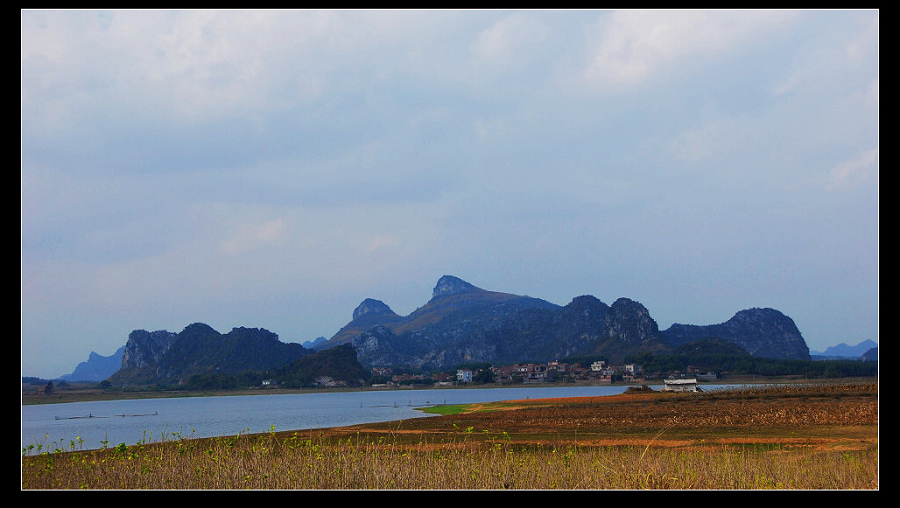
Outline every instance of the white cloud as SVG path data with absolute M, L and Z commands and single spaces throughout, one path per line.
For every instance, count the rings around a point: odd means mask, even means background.
M 221 248 L 226 254 L 234 255 L 262 248 L 284 239 L 285 233 L 285 223 L 283 219 L 276 219 L 269 221 L 246 225 L 242 225 L 239 229 L 223 242 Z
M 135 115 L 134 120 L 158 118 L 188 122 L 247 115 L 314 101 L 326 93 L 336 67 L 335 54 L 347 50 L 344 42 L 348 27 L 339 11 L 233 11 L 187 10 L 180 11 L 126 10 L 103 16 L 103 23 L 89 18 L 102 15 L 89 10 L 73 16 L 69 11 L 27 11 L 23 13 L 22 50 L 23 72 L 23 111 L 44 110 L 46 104 L 79 99 L 84 107 L 96 108 L 113 103 L 121 114 Z M 94 84 L 94 90 L 85 89 L 84 84 Z
M 834 190 L 844 188 L 855 187 L 862 184 L 873 183 L 878 179 L 878 149 L 872 149 L 859 153 L 856 157 L 850 160 L 843 161 L 835 166 L 831 171 L 828 188 Z
M 516 14 L 501 19 L 488 29 L 480 32 L 471 45 L 476 64 L 490 73 L 501 72 L 506 69 L 518 67 L 521 62 L 529 60 L 533 52 L 546 37 L 548 30 L 546 26 L 537 19 Z
M 697 65 L 697 60 L 723 55 L 733 50 L 738 45 L 760 40 L 766 29 L 793 16 L 790 11 L 732 11 L 680 10 L 627 10 L 615 12 L 610 18 L 599 21 L 592 38 L 597 46 L 585 76 L 589 81 L 618 87 L 636 85 L 661 73 L 688 65 Z
M 859 11 L 828 13 L 823 17 L 822 31 L 830 37 L 808 38 L 797 41 L 790 70 L 773 88 L 776 94 L 787 94 L 805 90 L 857 88 L 871 79 L 870 69 L 877 64 L 879 40 L 879 20 L 877 12 Z

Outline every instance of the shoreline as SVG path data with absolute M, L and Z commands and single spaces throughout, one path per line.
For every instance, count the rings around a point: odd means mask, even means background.
M 229 396 L 301 394 L 308 393 L 324 393 L 386 391 L 447 390 L 456 390 L 502 388 L 594 386 L 601 387 L 608 386 L 635 387 L 648 386 L 652 388 L 663 385 L 663 380 L 654 380 L 644 383 L 620 383 L 616 384 L 600 383 L 544 383 L 528 385 L 524 384 L 494 384 L 459 386 L 418 386 L 378 387 L 301 389 L 291 388 L 254 388 L 234 390 L 209 391 L 155 390 L 141 390 L 125 391 L 100 389 L 95 383 L 70 383 L 66 386 L 58 387 L 50 394 L 44 394 L 38 385 L 23 385 L 21 400 L 21 406 L 32 405 L 111 400 Z M 843 383 L 873 380 L 877 382 L 878 378 L 849 378 L 807 379 L 800 376 L 782 376 L 766 378 L 761 376 L 726 376 L 713 382 L 702 381 L 698 383 L 701 388 L 705 385 L 736 384 L 800 384 Z

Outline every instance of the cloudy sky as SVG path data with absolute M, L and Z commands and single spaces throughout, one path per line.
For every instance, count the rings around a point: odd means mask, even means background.
M 288 343 L 333 336 L 364 298 L 380 299 L 404 316 L 427 302 L 438 279 L 448 273 L 486 289 L 536 296 L 561 305 L 588 293 L 610 304 L 622 296 L 642 302 L 663 330 L 674 323 L 714 324 L 750 307 L 773 307 L 792 317 L 812 350 L 878 338 L 878 203 L 879 11 L 775 11 L 411 10 L 389 11 L 90 11 L 25 10 L 21 14 L 21 324 L 22 375 L 53 377 L 71 372 L 91 351 L 110 356 L 134 329 L 178 331 L 200 321 L 224 333 L 238 326 L 266 328 Z

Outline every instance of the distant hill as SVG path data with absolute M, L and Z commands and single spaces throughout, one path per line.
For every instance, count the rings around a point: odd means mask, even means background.
M 811 350 L 810 354 L 817 357 L 827 358 L 854 359 L 859 359 L 872 349 L 878 347 L 877 343 L 871 340 L 865 340 L 854 346 L 847 345 L 846 343 L 841 343 L 835 346 L 828 347 L 825 351 L 821 352 Z
M 287 365 L 276 370 L 274 376 L 280 385 L 286 387 L 362 387 L 369 377 L 358 361 L 355 350 L 348 343 L 326 350 L 317 352 L 293 361 Z
M 102 356 L 92 351 L 86 361 L 79 364 L 72 373 L 61 376 L 60 379 L 71 382 L 85 381 L 86 382 L 98 382 L 106 379 L 120 369 L 122 364 L 122 358 L 124 354 L 125 346 L 123 345 L 112 356 Z
M 860 358 L 864 361 L 869 361 L 878 362 L 878 347 L 873 347 L 865 352 Z
M 709 336 L 722 338 L 738 345 L 754 356 L 779 359 L 811 359 L 808 348 L 793 320 L 779 311 L 767 308 L 755 308 L 739 311 L 725 323 L 710 325 L 696 325 L 674 324 L 662 333 L 666 341 L 674 347 Z
M 361 334 L 376 327 L 381 326 L 397 334 L 420 329 L 440 321 L 451 315 L 461 316 L 466 310 L 479 309 L 496 304 L 505 303 L 513 308 L 556 307 L 548 302 L 534 298 L 484 290 L 453 276 L 446 275 L 441 277 L 433 290 L 432 298 L 424 305 L 405 317 L 397 315 L 389 306 L 378 300 L 367 298 L 353 311 L 352 319 L 330 339 L 318 348 L 323 349 L 350 342 Z
M 324 344 L 327 340 L 325 337 L 321 336 L 312 341 L 306 341 L 302 343 L 303 347 L 310 349 L 316 349 L 318 345 Z
M 402 317 L 398 315 L 385 304 L 379 300 L 367 298 L 356 307 L 352 314 L 352 319 L 328 340 L 317 344 L 316 348 L 320 350 L 349 343 L 356 336 L 378 325 L 392 325 L 402 320 Z
M 750 356 L 750 354 L 740 346 L 732 342 L 716 337 L 705 337 L 697 341 L 688 343 L 676 347 L 674 354 L 696 356 L 710 355 L 731 356 Z
M 311 351 L 298 344 L 280 342 L 276 334 L 260 328 L 234 328 L 230 333 L 222 334 L 203 323 L 193 323 L 179 333 L 164 331 L 148 332 L 144 330 L 136 330 L 131 333 L 126 344 L 121 369 L 107 379 L 115 385 L 177 384 L 186 382 L 192 375 L 219 374 L 237 375 L 246 371 L 263 372 L 282 367 L 297 359 L 310 355 Z
M 505 317 L 505 312 L 539 308 L 552 309 L 558 306 L 537 298 L 481 289 L 454 276 L 446 275 L 439 279 L 433 290 L 432 298 L 424 305 L 411 313 L 391 328 L 397 333 L 419 330 L 448 318 L 453 319 L 466 319 L 476 318 L 496 321 Z M 494 309 L 494 316 L 484 315 L 484 309 Z

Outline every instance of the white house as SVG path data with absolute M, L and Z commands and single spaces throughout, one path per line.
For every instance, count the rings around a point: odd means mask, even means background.
M 457 370 L 457 381 L 461 383 L 468 383 L 472 381 L 473 377 L 473 372 L 470 370 Z
M 699 391 L 696 379 L 665 379 L 664 384 L 663 391 L 688 392 L 695 392 Z

